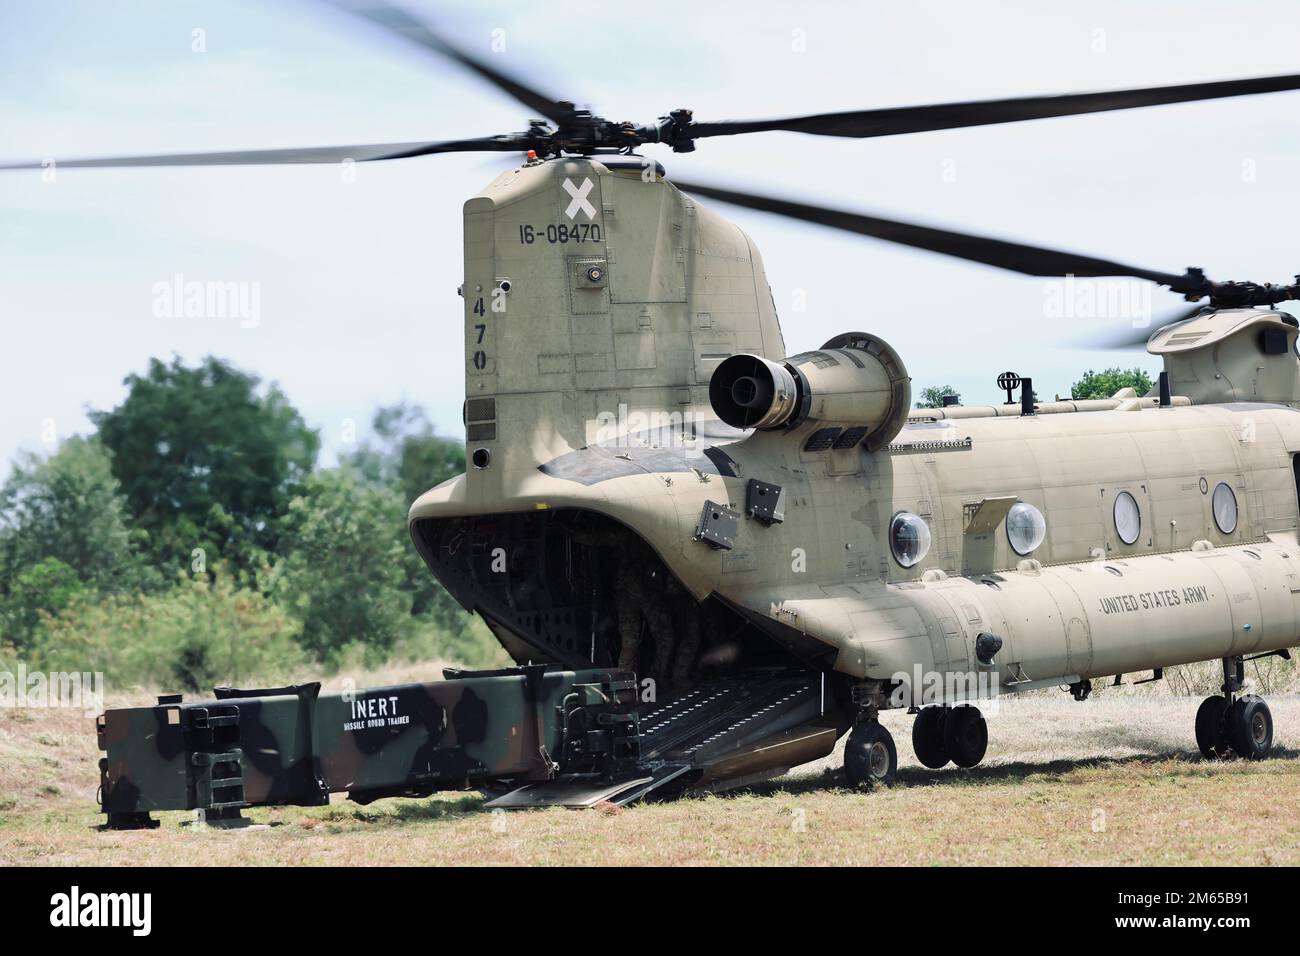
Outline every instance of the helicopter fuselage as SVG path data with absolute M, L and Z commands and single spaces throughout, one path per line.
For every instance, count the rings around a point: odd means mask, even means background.
M 808 433 L 761 433 L 712 447 L 712 458 L 681 449 L 676 466 L 662 448 L 649 471 L 627 474 L 633 463 L 597 448 L 565 478 L 539 473 L 514 499 L 513 509 L 526 516 L 588 512 L 604 516 L 647 544 L 696 599 L 719 598 L 799 659 L 860 679 L 896 682 L 899 674 L 994 671 L 1004 687 L 1063 683 L 1291 646 L 1300 627 L 1300 558 L 1294 454 L 1300 450 L 1300 413 L 1291 408 L 1190 407 L 911 424 L 888 447 L 874 453 L 803 450 Z M 1007 501 L 1032 503 L 1046 519 L 1046 537 L 1030 555 L 1016 554 L 1002 522 L 976 522 L 981 506 Z M 464 499 L 463 477 L 424 496 L 411 511 L 419 541 L 421 523 L 485 517 Z M 519 631 L 526 658 L 578 662 L 593 651 L 586 640 L 555 644 L 529 626 L 529 610 L 516 620 L 497 610 L 502 627 Z M 904 568 L 892 553 L 888 529 L 898 513 L 913 513 L 928 526 L 933 544 L 915 565 Z M 784 521 L 768 524 L 743 514 L 750 479 L 784 490 Z M 741 516 L 731 547 L 716 547 L 699 535 L 702 514 L 718 504 Z M 493 541 L 490 522 L 478 547 L 490 556 L 494 542 L 504 548 L 497 572 L 485 560 L 479 580 L 511 579 L 510 535 Z M 1115 524 L 1115 500 L 1126 493 L 1138 504 L 1138 537 L 1126 544 Z M 1213 512 L 1214 494 L 1222 483 L 1231 491 L 1238 515 L 1230 531 L 1220 529 Z M 996 634 L 1004 642 L 992 668 L 977 661 L 976 644 L 981 633 Z M 448 582 L 454 592 L 473 607 L 474 583 Z
M 481 613 L 516 660 L 607 665 L 617 662 L 619 601 L 647 601 L 646 591 L 620 595 L 619 562 L 636 560 L 676 609 L 687 593 L 710 623 L 699 654 L 703 664 L 772 660 L 752 645 L 755 632 L 784 658 L 884 692 L 920 672 L 994 675 L 1003 688 L 1035 687 L 1288 647 L 1300 630 L 1300 554 L 1294 455 L 1300 451 L 1300 413 L 1288 406 L 1255 402 L 1167 407 L 1041 415 L 899 419 L 876 445 L 812 417 L 763 431 L 720 422 L 708 400 L 708 380 L 724 359 L 740 352 L 782 361 L 785 349 L 757 252 L 742 232 L 681 195 L 649 164 L 626 157 L 621 165 L 589 159 L 540 162 L 504 175 L 466 206 L 466 404 L 468 473 L 422 495 L 409 512 L 413 538 L 432 570 L 465 606 Z M 1038 510 L 1046 533 L 1030 549 L 1012 547 L 1005 516 L 1021 501 Z M 929 548 L 900 557 L 890 530 L 900 513 L 923 523 Z M 782 500 L 779 517 L 751 507 L 759 485 Z M 724 632 L 749 634 L 730 649 Z M 1232 520 L 1214 509 L 1231 497 Z

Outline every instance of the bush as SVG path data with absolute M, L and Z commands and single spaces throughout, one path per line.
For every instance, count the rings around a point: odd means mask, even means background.
M 364 485 L 350 473 L 338 470 L 319 473 L 309 478 L 305 494 L 292 500 L 286 522 L 288 554 L 278 569 L 274 592 L 301 625 L 301 646 L 321 660 L 335 665 L 351 645 L 364 645 L 366 662 L 374 666 L 384 662 L 395 643 L 409 632 L 412 598 L 405 590 L 404 550 L 399 531 L 404 535 L 405 509 L 398 495 L 389 488 Z
M 67 439 L 52 456 L 20 455 L 0 489 L 0 668 L 21 659 L 30 669 L 103 672 L 116 688 L 133 685 L 203 691 L 218 683 L 271 685 L 359 659 L 372 668 L 394 660 L 436 659 L 478 668 L 508 661 L 484 624 L 474 621 L 431 576 L 408 539 L 405 514 L 413 496 L 465 468 L 462 443 L 438 437 L 421 409 L 400 404 L 375 413 L 374 438 L 341 459 L 342 468 L 311 474 L 318 439 L 279 391 L 215 358 L 188 369 L 177 359 L 169 364 L 153 361 L 146 375 L 128 377 L 129 396 L 113 411 L 93 413 L 99 435 Z
M 43 614 L 29 653 L 22 655 L 29 669 L 104 673 L 111 691 L 134 686 L 163 687 L 205 692 L 217 684 L 270 684 L 300 678 L 310 662 L 295 641 L 297 628 L 291 617 L 260 593 L 211 584 L 202 578 L 180 585 L 161 595 L 112 596 L 98 600 L 84 592 L 74 595 L 64 609 L 55 615 Z
M 512 661 L 483 621 L 477 617 L 470 617 L 462 612 L 459 619 L 441 623 L 433 615 L 421 615 L 413 619 L 407 636 L 400 640 L 392 650 L 392 659 L 409 662 L 440 661 L 475 669 L 484 669 L 510 666 Z
M 76 595 L 86 590 L 75 569 L 56 558 L 50 557 L 38 562 L 17 575 L 9 585 L 9 593 L 0 599 L 0 646 L 8 645 L 17 650 L 28 648 L 44 614 L 48 616 L 66 608 Z
M 103 593 L 136 591 L 158 585 L 158 576 L 142 562 L 128 524 L 123 496 L 111 469 L 111 457 L 97 440 L 74 437 L 64 441 L 55 454 L 43 458 L 32 454 L 20 455 L 0 493 L 0 596 L 13 593 L 9 583 L 48 558 L 72 570 L 85 585 Z

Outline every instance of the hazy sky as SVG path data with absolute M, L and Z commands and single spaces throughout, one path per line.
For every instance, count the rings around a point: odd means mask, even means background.
M 461 205 L 502 168 L 492 156 L 470 154 L 364 165 L 345 183 L 337 166 L 60 171 L 52 184 L 35 172 L 0 172 L 0 469 L 19 448 L 40 449 L 44 437 L 88 430 L 85 408 L 109 408 L 123 398 L 122 378 L 154 357 L 219 355 L 278 383 L 324 437 L 327 462 L 337 452 L 346 420 L 365 422 L 376 405 L 404 399 L 424 405 L 442 432 L 461 434 Z M 738 118 L 1300 72 L 1300 20 L 1293 2 L 901 2 L 841 3 L 680 2 L 575 4 L 411 4 L 462 43 L 550 91 L 616 119 L 648 120 L 679 105 L 693 107 L 699 119 Z M 1283 281 L 1300 269 L 1295 231 L 1300 199 L 1300 92 L 857 142 L 780 133 L 701 141 L 694 155 L 645 150 L 684 176 L 1087 252 L 1173 272 L 1198 264 L 1215 277 Z M 0 0 L 0 157 L 11 159 L 438 139 L 523 130 L 528 111 L 469 75 L 316 2 L 96 2 Z M 1040 396 L 1066 392 L 1082 370 L 1122 361 L 1157 368 L 1151 356 L 1057 348 L 1080 335 L 1081 320 L 1049 314 L 1044 282 L 718 205 L 752 235 L 763 255 L 790 351 L 808 350 L 843 330 L 876 331 L 899 350 L 917 386 L 952 383 L 970 402 L 995 399 L 994 376 L 1006 367 L 1034 377 Z M 179 274 L 190 280 L 254 283 L 260 294 L 259 322 L 156 317 L 153 288 Z M 1179 305 L 1170 293 L 1154 292 L 1156 314 Z M 505 52 L 490 53 L 494 30 L 504 30 Z

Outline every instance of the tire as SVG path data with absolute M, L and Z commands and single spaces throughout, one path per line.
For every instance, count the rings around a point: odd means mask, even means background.
M 1203 700 L 1197 712 L 1195 723 L 1195 734 L 1198 747 L 1204 758 L 1208 760 L 1224 759 L 1232 753 L 1225 731 L 1225 721 L 1229 707 L 1227 699 L 1222 696 L 1212 696 Z
M 1270 710 L 1264 700 L 1258 696 L 1250 695 L 1237 699 L 1228 710 L 1225 722 L 1227 738 L 1234 752 L 1244 759 L 1259 760 L 1268 757 L 1273 739 L 1273 723 Z
M 844 765 L 846 774 L 851 785 L 860 789 L 869 789 L 877 785 L 890 785 L 895 781 L 897 767 L 897 756 L 895 744 L 889 732 L 875 720 L 859 723 L 850 734 L 845 748 Z
M 948 715 L 944 728 L 945 749 L 955 765 L 964 768 L 975 767 L 983 758 L 987 748 L 988 736 L 986 723 L 979 710 L 972 706 L 964 705 L 952 709 Z
M 928 768 L 937 770 L 945 766 L 951 758 L 944 742 L 944 730 L 948 715 L 948 708 L 940 706 L 932 706 L 921 709 L 915 716 L 912 728 L 912 745 L 918 760 Z

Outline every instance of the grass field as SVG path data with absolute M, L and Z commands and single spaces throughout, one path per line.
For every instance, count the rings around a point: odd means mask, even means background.
M 161 830 L 102 834 L 95 801 L 98 757 L 91 720 L 70 711 L 0 710 L 0 864 L 333 864 L 865 864 L 1176 864 L 1297 865 L 1300 852 L 1300 696 L 1279 694 L 1269 698 L 1276 725 L 1276 758 L 1262 762 L 1206 763 L 1195 750 L 1192 729 L 1198 698 L 1108 695 L 1079 705 L 1061 693 L 1004 701 L 989 719 L 990 745 L 985 764 L 971 771 L 928 771 L 915 761 L 910 745 L 910 717 L 896 712 L 882 718 L 899 744 L 900 783 L 888 790 L 862 794 L 845 790 L 837 755 L 740 793 L 613 809 L 486 813 L 478 794 L 450 794 L 417 801 L 384 800 L 363 808 L 340 799 L 322 809 L 272 808 L 248 811 L 253 821 L 270 826 L 230 832 L 183 825 L 193 814 L 163 813 Z M 412 669 L 382 680 L 431 676 Z

